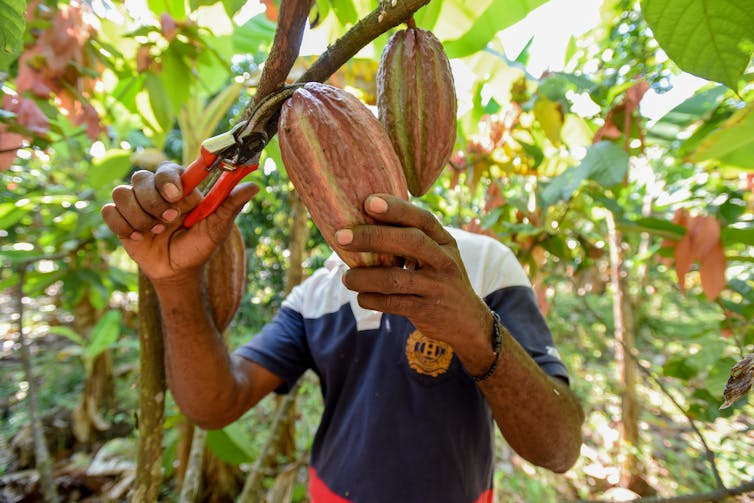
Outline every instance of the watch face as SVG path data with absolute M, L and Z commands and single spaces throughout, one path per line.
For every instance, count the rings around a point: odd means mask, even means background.
M 408 338 L 406 344 L 406 355 L 411 369 L 420 374 L 436 377 L 445 373 L 450 366 L 454 353 L 452 347 L 448 344 L 444 342 L 428 338 L 416 329 Z

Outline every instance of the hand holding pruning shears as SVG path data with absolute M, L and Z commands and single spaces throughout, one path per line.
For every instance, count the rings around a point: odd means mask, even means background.
M 202 143 L 199 157 L 189 165 L 181 177 L 184 195 L 188 195 L 211 173 L 216 170 L 221 170 L 222 174 L 206 195 L 203 201 L 184 220 L 184 226 L 190 227 L 210 214 L 227 198 L 233 188 L 247 175 L 257 169 L 260 154 L 268 139 L 265 130 L 268 123 L 276 118 L 283 102 L 290 97 L 298 86 L 288 86 L 265 97 L 252 111 L 251 116 L 228 131 L 208 139 Z
M 239 123 L 229 131 L 203 141 L 199 157 L 184 170 L 178 165 L 165 163 L 154 173 L 144 170 L 134 173 L 130 185 L 117 186 L 112 192 L 113 202 L 102 207 L 103 220 L 121 240 L 126 250 L 150 279 L 170 278 L 183 271 L 199 269 L 209 258 L 217 245 L 226 236 L 235 217 L 244 205 L 259 189 L 253 184 L 238 184 L 247 174 L 258 168 L 259 156 L 266 143 L 267 138 L 265 131 L 271 121 L 275 120 L 282 104 L 294 91 L 296 87 L 286 87 L 269 95 L 254 107 L 248 119 Z M 204 197 L 195 189 L 208 175 L 219 172 L 220 176 Z

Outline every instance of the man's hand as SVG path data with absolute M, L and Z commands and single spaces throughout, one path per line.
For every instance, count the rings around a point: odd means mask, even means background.
M 183 170 L 179 165 L 163 162 L 155 173 L 144 170 L 134 173 L 131 179 L 132 185 L 120 185 L 112 191 L 113 202 L 102 207 L 102 215 L 106 224 L 120 239 L 127 252 L 139 265 L 147 276 L 154 281 L 176 278 L 187 272 L 195 272 L 207 262 L 217 246 L 227 235 L 236 216 L 248 200 L 258 191 L 258 187 L 250 183 L 238 185 L 224 203 L 210 216 L 188 229 L 181 226 L 185 215 L 201 201 L 201 195 L 197 189 L 184 198 L 180 177 Z
M 350 251 L 387 253 L 406 258 L 408 267 L 361 267 L 349 269 L 342 278 L 346 287 L 359 293 L 358 302 L 362 307 L 407 317 L 421 333 L 428 337 L 447 342 L 453 347 L 467 370 L 473 375 L 482 374 L 490 366 L 493 356 L 491 337 L 492 329 L 492 317 L 488 308 L 472 288 L 455 240 L 432 214 L 399 198 L 384 193 L 367 197 L 364 205 L 366 212 L 378 222 L 373 225 L 360 225 L 337 231 L 336 238 L 342 247 Z

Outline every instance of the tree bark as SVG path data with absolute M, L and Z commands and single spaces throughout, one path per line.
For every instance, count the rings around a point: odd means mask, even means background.
M 140 350 L 140 372 L 138 428 L 139 434 L 136 480 L 131 500 L 135 503 L 147 501 L 158 501 L 162 479 L 162 466 L 164 409 L 166 390 L 166 380 L 164 362 L 164 349 L 163 330 L 156 293 L 150 281 L 140 271 L 139 278 Z
M 639 418 L 641 410 L 637 394 L 637 370 L 631 356 L 636 353 L 634 315 L 626 292 L 624 276 L 625 272 L 623 260 L 622 237 L 616 226 L 613 214 L 608 212 L 607 222 L 611 269 L 610 273 L 613 296 L 613 306 L 616 368 L 621 389 L 621 405 L 622 409 L 621 426 L 623 457 L 621 473 L 621 484 L 625 487 L 638 489 L 643 479 L 643 470 L 637 452 L 640 448 Z
M 188 462 L 179 498 L 179 503 L 193 503 L 196 499 L 199 493 L 202 479 L 202 468 L 206 445 L 206 431 L 194 425 L 193 430 L 190 453 L 188 458 Z

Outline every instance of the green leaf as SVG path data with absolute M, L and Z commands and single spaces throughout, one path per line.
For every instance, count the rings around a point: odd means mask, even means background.
M 641 3 L 643 15 L 653 32 L 656 39 L 661 47 L 680 68 L 688 72 L 713 81 L 720 82 L 735 90 L 754 52 L 754 0 L 643 0 Z
M 754 246 L 754 227 L 749 227 L 745 228 L 741 227 L 724 227 L 721 231 L 721 239 L 724 245 L 726 246 L 737 243 L 743 244 L 749 246 Z
M 171 17 L 177 21 L 182 20 L 186 18 L 186 5 L 184 0 L 147 0 L 148 8 L 158 17 L 164 13 L 168 13 Z
M 264 14 L 259 14 L 248 21 L 243 25 L 234 30 L 232 36 L 233 47 L 236 53 L 242 53 L 255 55 L 261 51 L 273 41 L 276 28 L 276 24 L 268 20 Z
M 164 131 L 170 130 L 175 116 L 167 90 L 163 84 L 162 80 L 155 73 L 147 73 L 145 80 L 145 87 L 148 93 L 150 106 L 154 116 L 157 121 L 160 128 Z
M 678 239 L 682 238 L 686 231 L 684 227 L 666 220 L 654 217 L 644 217 L 633 221 L 631 228 L 640 232 L 647 232 L 660 235 L 667 237 L 674 237 Z
M 335 14 L 339 22 L 344 26 L 354 24 L 358 21 L 358 13 L 352 0 L 330 0 L 330 3 Z
M 32 207 L 19 206 L 13 202 L 6 202 L 4 203 L 0 203 L 0 229 L 8 229 L 20 221 L 25 216 L 34 212 Z
M 164 89 L 168 91 L 166 95 L 170 102 L 170 109 L 176 114 L 188 99 L 192 91 L 192 85 L 195 81 L 190 68 L 184 61 L 176 49 L 178 46 L 171 45 L 171 47 L 162 54 L 162 69 L 158 75 L 163 84 Z
M 122 180 L 131 169 L 130 152 L 125 150 L 110 150 L 104 156 L 93 160 L 91 169 L 89 171 L 89 182 L 92 187 L 99 192 L 103 189 L 110 190 L 113 186 L 115 181 Z
M 628 169 L 629 157 L 623 149 L 619 145 L 605 140 L 591 146 L 581 164 L 588 172 L 588 177 L 604 187 L 611 187 L 617 185 L 623 181 Z
M 89 341 L 85 349 L 84 355 L 86 362 L 91 362 L 101 353 L 113 345 L 117 340 L 121 331 L 121 312 L 116 310 L 112 310 L 105 313 L 100 319 L 92 330 Z
M 667 361 L 663 366 L 663 375 L 670 377 L 675 377 L 683 380 L 687 380 L 692 378 L 698 374 L 698 369 L 689 363 L 686 357 L 676 356 Z
M 713 159 L 720 159 L 754 143 L 754 136 L 752 132 L 754 128 L 754 101 L 736 112 L 701 141 L 690 157 L 691 162 L 700 162 Z
M 444 42 L 444 48 L 449 58 L 459 58 L 468 56 L 484 49 L 497 33 L 523 19 L 527 14 L 548 0 L 493 0 L 484 11 L 480 13 L 470 28 L 460 37 L 454 40 Z
M 253 443 L 247 432 L 243 429 L 240 423 L 232 423 L 221 430 L 208 430 L 206 439 L 208 447 L 223 461 L 236 465 L 253 460 Z
M 223 0 L 222 2 L 227 15 L 232 18 L 245 4 L 247 0 Z
M 417 11 L 414 15 L 414 19 L 417 27 L 427 30 L 432 30 L 439 19 L 442 5 L 442 2 L 435 1 L 431 1 Z
M 651 135 L 669 141 L 676 140 L 679 134 L 687 128 L 709 116 L 715 108 L 717 108 L 727 92 L 727 87 L 720 85 L 716 85 L 697 93 L 672 109 L 659 119 L 647 132 Z
M 5 72 L 17 58 L 23 49 L 23 37 L 25 29 L 25 21 L 24 12 L 27 4 L 26 0 L 0 0 L 0 72 Z
M 63 336 L 67 338 L 82 347 L 86 346 L 86 340 L 82 337 L 75 331 L 71 328 L 67 326 L 59 325 L 61 326 L 52 326 L 48 329 L 50 333 Z
M 568 200 L 571 196 L 587 178 L 588 174 L 580 165 L 579 167 L 570 167 L 552 180 L 541 194 L 541 198 L 543 206 L 549 206 L 561 200 Z

